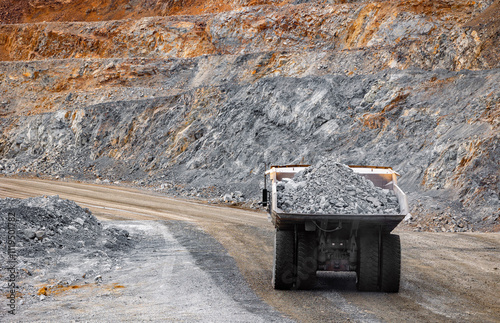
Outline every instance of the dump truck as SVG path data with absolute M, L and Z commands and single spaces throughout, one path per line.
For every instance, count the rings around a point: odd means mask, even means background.
M 285 212 L 278 207 L 277 184 L 285 178 L 293 178 L 295 174 L 306 169 L 309 165 L 289 165 L 285 166 L 271 166 L 265 173 L 265 178 L 269 177 L 271 181 L 271 190 L 267 189 L 265 180 L 262 204 L 267 207 L 270 221 L 274 224 L 275 230 L 272 283 L 274 288 L 281 290 L 315 288 L 317 271 L 355 271 L 357 276 L 356 286 L 359 291 L 382 292 L 395 293 L 399 291 L 401 264 L 401 255 L 400 236 L 390 233 L 409 212 L 406 195 L 397 185 L 397 174 L 391 167 L 348 166 L 356 173 L 372 181 L 375 186 L 393 191 L 397 198 L 400 207 L 398 214 L 310 214 Z

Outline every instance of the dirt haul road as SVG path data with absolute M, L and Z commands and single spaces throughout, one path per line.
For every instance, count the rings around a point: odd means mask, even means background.
M 400 294 L 362 293 L 356 291 L 353 274 L 325 273 L 319 274 L 318 287 L 312 291 L 274 291 L 271 286 L 273 227 L 264 213 L 208 205 L 156 195 L 150 192 L 121 187 L 62 182 L 0 178 L 0 196 L 21 198 L 43 195 L 55 195 L 76 201 L 81 207 L 87 207 L 102 220 L 130 231 L 132 237 L 142 236 L 135 252 L 130 252 L 116 267 L 110 266 L 104 278 L 106 282 L 99 289 L 79 288 L 62 291 L 42 301 L 21 307 L 17 318 L 3 317 L 9 319 L 49 320 L 66 319 L 101 320 L 134 319 L 146 320 L 217 321 L 360 321 L 403 321 L 442 322 L 451 321 L 500 322 L 500 233 L 418 233 L 397 229 L 402 241 L 402 276 Z

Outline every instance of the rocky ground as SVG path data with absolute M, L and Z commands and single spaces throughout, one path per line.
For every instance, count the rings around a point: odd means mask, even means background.
M 188 2 L 162 1 L 136 2 L 37 1 L 10 6 L 8 1 L 0 2 L 16 14 L 1 16 L 0 35 L 0 170 L 5 175 L 34 176 L 146 186 L 161 192 L 237 202 L 255 202 L 262 187 L 264 164 L 313 163 L 328 155 L 345 164 L 391 166 L 402 175 L 399 184 L 409 195 L 412 218 L 409 222 L 416 230 L 445 231 L 453 229 L 499 230 L 499 118 L 500 114 L 499 1 L 322 1 L 199 1 Z
M 75 202 L 54 196 L 44 196 L 24 199 L 0 198 L 0 280 L 0 295 L 4 296 L 0 305 L 0 320 L 7 322 L 29 321 L 34 322 L 72 320 L 99 321 L 147 320 L 218 321 L 221 317 L 233 321 L 272 322 L 291 321 L 258 298 L 245 281 L 225 249 L 212 237 L 195 225 L 182 221 L 98 221 L 88 209 L 79 207 Z M 14 236 L 16 248 L 8 249 L 6 243 L 8 234 Z M 10 314 L 9 297 L 11 293 L 15 294 L 14 312 Z M 122 309 L 124 303 L 134 304 Z

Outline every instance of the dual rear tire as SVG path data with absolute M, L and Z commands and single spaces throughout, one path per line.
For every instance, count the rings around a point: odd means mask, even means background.
M 282 290 L 299 289 L 310 289 L 314 287 L 316 283 L 317 259 L 317 251 L 314 232 L 298 232 L 295 240 L 295 231 L 290 231 L 276 230 L 275 237 L 272 282 L 274 289 Z
M 296 283 L 295 288 L 304 290 L 311 289 L 316 285 L 317 257 L 317 251 L 315 237 L 315 232 L 299 232 L 298 235 L 297 260 L 297 272 Z
M 399 292 L 401 265 L 401 252 L 400 239 L 399 235 L 387 234 L 382 235 L 379 243 L 379 236 L 377 232 L 365 232 L 360 235 L 358 253 L 357 282 L 357 289 L 361 291 L 395 293 Z
M 275 235 L 274 248 L 273 271 L 272 282 L 274 289 L 283 290 L 288 290 L 293 287 L 295 280 L 294 252 L 295 240 L 293 231 L 286 231 L 276 230 Z
M 401 266 L 401 253 L 400 236 L 392 234 L 384 234 L 379 237 L 378 232 L 365 232 L 360 234 L 358 248 L 357 287 L 359 291 L 397 293 L 399 290 Z M 314 232 L 298 232 L 295 239 L 295 231 L 276 230 L 275 235 L 274 255 L 272 281 L 274 289 L 282 290 L 299 289 L 312 289 L 316 284 L 317 258 L 317 247 Z
M 367 232 L 365 233 L 361 233 L 359 237 L 358 255 L 357 278 L 357 289 L 360 291 L 378 291 L 379 265 L 379 246 L 378 235 L 374 232 Z
M 399 292 L 401 265 L 401 252 L 400 237 L 397 235 L 389 234 L 382 236 L 382 241 L 381 261 L 380 286 L 382 292 L 393 293 Z

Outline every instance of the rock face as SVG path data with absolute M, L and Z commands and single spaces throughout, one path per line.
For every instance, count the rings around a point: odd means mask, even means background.
M 18 0 L 0 0 L 0 23 L 28 23 L 48 21 L 84 21 L 88 22 L 95 21 L 133 19 L 154 16 L 181 15 L 193 15 L 218 13 L 235 10 L 250 6 L 267 4 L 282 5 L 299 1 L 292 0 L 150 0 L 144 1 L 134 0 Z
M 314 163 L 327 155 L 345 164 L 391 166 L 402 175 L 399 185 L 409 194 L 414 223 L 429 218 L 460 216 L 479 227 L 492 228 L 498 225 L 500 182 L 499 120 L 500 116 L 499 29 L 500 6 L 498 1 L 354 1 L 231 1 L 215 11 L 217 1 L 149 1 L 151 10 L 123 20 L 104 21 L 104 11 L 120 20 L 121 1 L 104 9 L 105 1 L 89 5 L 89 18 L 70 23 L 62 14 L 46 23 L 0 24 L 0 149 L 0 172 L 7 175 L 18 174 L 67 177 L 80 180 L 134 181 L 157 187 L 179 188 L 221 194 L 238 191 L 248 198 L 257 197 L 265 164 Z M 60 6 L 84 6 L 85 1 L 55 2 L 37 2 L 38 16 Z M 178 11 L 153 11 L 163 3 Z M 147 2 L 129 1 L 131 8 Z M 24 14 L 20 22 L 30 22 L 30 16 Z
M 399 214 L 399 205 L 397 197 L 392 190 L 375 187 L 371 181 L 356 173 L 346 165 L 328 159 L 324 159 L 296 174 L 292 179 L 286 178 L 277 184 L 277 206 L 285 212 L 290 213 L 357 214 L 369 215 L 382 214 Z

